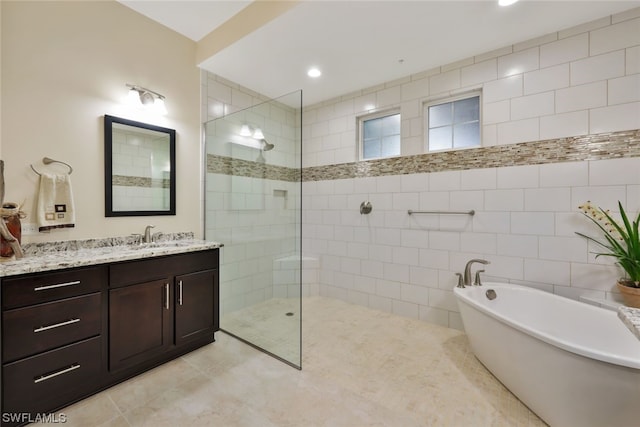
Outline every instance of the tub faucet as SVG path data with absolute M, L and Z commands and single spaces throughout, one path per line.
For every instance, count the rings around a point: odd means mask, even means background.
M 475 263 L 488 264 L 491 262 L 481 259 L 473 259 L 469 261 L 468 261 L 465 267 L 463 281 L 463 286 L 469 286 L 473 285 L 472 279 L 471 266 Z
M 151 233 L 151 229 L 155 227 L 154 225 L 147 225 L 145 228 L 145 230 L 143 240 L 144 243 L 150 243 L 152 242 Z

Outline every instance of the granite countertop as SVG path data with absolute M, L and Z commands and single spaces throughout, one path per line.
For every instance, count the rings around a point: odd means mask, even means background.
M 99 239 L 77 240 L 31 244 L 23 245 L 24 255 L 23 259 L 7 258 L 0 259 L 0 277 L 12 276 L 22 274 L 48 271 L 122 261 L 147 258 L 219 248 L 223 246 L 219 243 L 195 239 L 193 233 L 169 233 L 161 235 L 157 241 L 149 244 L 139 244 L 133 236 Z
M 628 307 L 624 306 L 618 308 L 618 316 L 631 331 L 640 339 L 640 309 L 636 308 Z

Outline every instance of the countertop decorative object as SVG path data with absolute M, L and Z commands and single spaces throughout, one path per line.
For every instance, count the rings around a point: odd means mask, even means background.
M 631 331 L 640 339 L 640 309 L 636 308 L 621 306 L 618 310 L 618 316 Z
M 195 239 L 192 232 L 162 233 L 154 243 L 137 243 L 137 238 L 133 236 L 98 239 L 76 240 L 27 244 L 23 245 L 24 259 L 8 258 L 0 260 L 0 277 L 12 276 L 21 274 L 39 272 L 106 263 L 198 251 L 223 247 L 220 243 Z

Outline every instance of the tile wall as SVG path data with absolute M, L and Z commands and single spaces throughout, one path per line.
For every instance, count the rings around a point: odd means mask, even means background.
M 532 286 L 572 298 L 584 296 L 615 300 L 614 283 L 621 272 L 606 259 L 595 259 L 587 242 L 575 235 L 575 231 L 593 232 L 576 207 L 585 200 L 612 209 L 619 199 L 629 211 L 640 211 L 640 158 L 635 150 L 640 126 L 640 8 L 609 17 L 353 93 L 305 108 L 303 115 L 303 253 L 318 260 L 318 293 L 381 310 L 461 329 L 461 321 L 452 291 L 456 272 L 461 272 L 467 260 L 478 256 L 492 261 L 485 268 L 485 278 Z M 438 98 L 478 89 L 482 90 L 483 114 L 483 149 L 457 154 L 424 154 L 422 104 Z M 356 117 L 372 110 L 376 111 L 399 106 L 402 114 L 402 157 L 384 162 L 357 162 Z M 407 215 L 407 210 L 476 210 L 476 215 Z M 523 146 L 535 152 L 530 164 L 510 163 L 509 158 Z M 575 141 L 586 139 L 585 156 L 571 157 Z M 209 85 L 209 110 L 220 104 L 216 89 Z M 374 208 L 370 215 L 359 214 L 360 202 L 370 200 Z M 437 159 L 437 169 L 405 166 L 417 160 L 431 164 Z M 555 158 L 547 153 L 553 149 L 562 151 Z M 608 132 L 617 143 L 608 145 Z M 227 91 L 238 87 L 229 82 Z

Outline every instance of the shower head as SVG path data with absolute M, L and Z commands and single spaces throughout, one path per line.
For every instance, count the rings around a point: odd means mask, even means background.
M 264 139 L 261 140 L 263 144 L 262 151 L 269 151 L 273 149 L 274 148 L 274 144 L 269 143 Z

